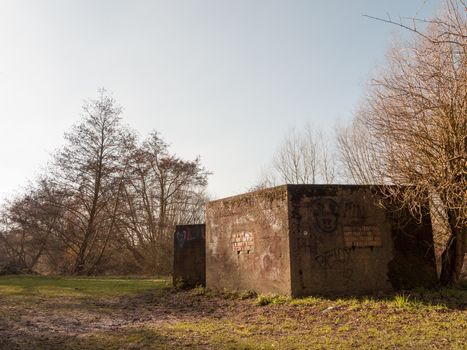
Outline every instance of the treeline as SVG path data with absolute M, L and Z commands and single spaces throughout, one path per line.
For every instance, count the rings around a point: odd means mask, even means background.
M 337 126 L 335 138 L 308 126 L 299 131 L 292 131 L 286 136 L 255 189 L 286 183 L 344 183 L 394 185 L 388 198 L 394 208 L 409 208 L 416 217 L 427 215 L 426 204 L 430 203 L 441 263 L 440 283 L 455 284 L 461 279 L 467 245 L 467 7 L 465 0 L 446 0 L 442 14 L 430 20 L 422 20 L 427 25 L 420 31 L 415 18 L 409 25 L 383 20 L 413 32 L 413 37 L 396 45 L 389 51 L 386 66 L 372 79 L 353 119 L 349 124 Z M 85 104 L 83 120 L 65 136 L 66 144 L 55 156 L 46 176 L 37 181 L 27 192 L 11 201 L 2 209 L 0 235 L 0 269 L 24 271 L 45 270 L 55 273 L 89 274 L 104 273 L 167 273 L 171 271 L 172 233 L 175 224 L 202 222 L 208 173 L 197 159 L 188 162 L 171 154 L 167 144 L 154 132 L 142 141 L 120 123 L 121 110 L 111 98 L 102 93 L 100 99 Z
M 83 107 L 83 115 L 81 121 L 65 134 L 65 145 L 55 153 L 46 173 L 21 194 L 6 203 L 1 212 L 0 251 L 0 273 L 26 273 L 35 272 L 85 275 L 105 273 L 129 273 L 170 274 L 173 249 L 172 237 L 175 225 L 179 223 L 198 223 L 204 220 L 204 208 L 208 173 L 202 165 L 199 158 L 192 160 L 184 160 L 171 153 L 168 145 L 155 131 L 141 141 L 135 133 L 121 124 L 121 109 L 112 97 L 101 91 L 98 99 L 87 101 Z

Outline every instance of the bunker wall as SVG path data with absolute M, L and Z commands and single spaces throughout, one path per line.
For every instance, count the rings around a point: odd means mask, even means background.
M 389 291 L 417 286 L 430 286 L 436 283 L 436 273 L 431 226 L 428 218 L 420 225 L 406 211 L 398 212 L 397 216 L 377 205 L 378 198 L 374 188 L 366 186 L 318 185 L 289 185 L 289 207 L 292 295 L 297 296 L 315 294 L 357 294 L 378 291 Z
M 205 265 L 205 224 L 200 224 L 198 225 L 177 225 L 174 235 L 174 254 L 173 277 L 173 281 L 174 285 L 180 285 L 188 287 L 193 287 L 206 284 Z
M 288 230 L 287 195 L 286 186 L 274 188 L 250 193 L 208 203 L 207 207 L 206 222 L 206 277 L 207 287 L 212 289 L 253 290 L 257 292 L 268 292 L 286 294 L 291 294 Z

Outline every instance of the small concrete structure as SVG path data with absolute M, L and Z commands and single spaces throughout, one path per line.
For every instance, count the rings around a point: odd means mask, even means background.
M 207 204 L 206 223 L 206 282 L 208 288 L 216 289 L 253 290 L 260 293 L 276 293 L 297 296 L 316 294 L 356 294 L 380 291 L 389 291 L 433 285 L 437 280 L 431 223 L 428 215 L 420 224 L 406 211 L 389 212 L 376 205 L 379 199 L 376 187 L 347 185 L 284 185 L 211 202 Z
M 173 277 L 173 281 L 174 285 L 181 285 L 184 287 L 194 287 L 200 285 L 204 286 L 205 284 L 205 226 L 203 223 L 198 225 L 177 225 L 174 237 L 174 254 Z

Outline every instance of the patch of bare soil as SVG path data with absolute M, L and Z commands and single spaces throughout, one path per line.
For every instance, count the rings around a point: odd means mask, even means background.
M 207 297 L 194 295 L 189 291 L 180 291 L 170 290 L 162 294 L 149 292 L 141 295 L 112 298 L 74 298 L 70 297 L 52 298 L 34 298 L 27 301 L 21 299 L 16 303 L 12 299 L 5 297 L 0 297 L 0 349 L 59 349 L 69 343 L 70 338 L 80 339 L 99 332 L 103 332 L 115 335 L 130 328 L 152 328 L 162 323 L 173 323 L 183 321 L 192 321 L 207 316 L 214 319 L 235 318 L 244 313 L 251 308 L 252 300 L 230 300 L 219 297 Z

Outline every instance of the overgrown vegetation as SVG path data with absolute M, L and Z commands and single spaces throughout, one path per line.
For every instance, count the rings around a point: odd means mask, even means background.
M 42 272 L 54 274 L 71 274 L 78 275 L 135 273 L 168 274 L 172 268 L 173 245 L 172 238 L 175 225 L 179 223 L 189 224 L 203 221 L 206 185 L 208 173 L 201 164 L 200 159 L 184 160 L 171 153 L 168 144 L 154 131 L 141 142 L 135 133 L 121 123 L 121 109 L 113 98 L 101 91 L 98 99 L 85 102 L 81 120 L 66 134 L 64 146 L 56 152 L 45 173 L 24 192 L 6 203 L 0 212 L 0 274 Z
M 126 349 L 133 348 L 156 349 L 305 349 L 376 349 L 465 349 L 467 328 L 467 289 L 416 290 L 402 294 L 338 298 L 312 297 L 293 299 L 276 295 L 256 295 L 251 292 L 213 292 L 201 286 L 188 291 L 171 288 L 169 279 L 154 279 L 111 277 L 88 278 L 84 277 L 49 278 L 34 276 L 0 277 L 0 349 L 23 348 L 98 349 Z
M 429 214 L 424 208 L 428 202 L 432 204 L 432 212 L 437 214 L 444 229 L 438 230 L 438 241 L 443 242 L 443 247 L 440 282 L 445 285 L 458 283 L 460 279 L 467 245 L 467 197 L 465 193 L 467 181 L 467 4 L 465 0 L 445 0 L 442 14 L 428 21 L 414 19 L 412 24 L 406 25 L 388 20 L 384 20 L 415 32 L 413 37 L 394 46 L 390 51 L 384 68 L 371 80 L 366 94 L 352 123 L 346 128 L 340 128 L 338 135 L 338 143 L 342 162 L 355 183 L 393 184 L 388 193 L 393 205 L 409 208 L 416 217 L 425 216 Z M 421 29 L 415 25 L 422 22 L 427 25 Z

